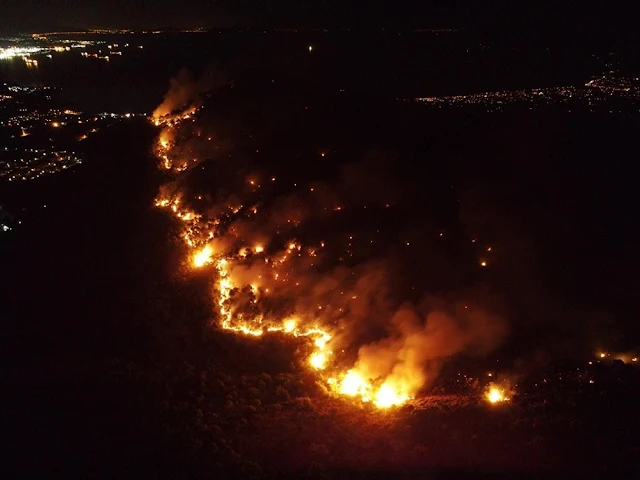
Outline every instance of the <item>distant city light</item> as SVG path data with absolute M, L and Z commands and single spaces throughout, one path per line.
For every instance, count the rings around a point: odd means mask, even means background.
M 38 125 L 61 130 L 64 125 L 82 125 L 83 130 L 74 135 L 69 132 L 79 142 L 87 139 L 90 135 L 99 131 L 101 126 L 113 124 L 113 120 L 134 118 L 145 114 L 129 112 L 125 113 L 102 112 L 95 114 L 86 114 L 80 111 L 43 104 L 32 110 L 21 107 L 24 97 L 38 92 L 45 93 L 44 99 L 51 100 L 49 93 L 52 88 L 47 86 L 39 87 L 16 85 L 1 83 L 0 88 L 0 101 L 10 114 L 4 119 L 0 119 L 0 128 L 19 129 L 11 138 L 20 138 L 40 135 Z M 4 158 L 0 162 L 0 181 L 27 181 L 68 170 L 83 163 L 83 159 L 73 151 L 59 149 L 54 143 L 44 148 L 11 148 L 6 145 L 3 149 Z M 21 57 L 27 65 L 37 66 L 36 61 L 27 57 Z
M 0 59 L 9 59 L 15 57 L 22 57 L 27 56 L 31 54 L 37 53 L 42 51 L 43 49 L 39 47 L 10 47 L 6 48 L 0 48 Z

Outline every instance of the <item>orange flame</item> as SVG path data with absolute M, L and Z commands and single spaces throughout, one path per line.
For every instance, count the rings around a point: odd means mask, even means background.
M 213 252 L 212 248 L 207 244 L 205 247 L 193 255 L 193 265 L 197 268 L 201 267 L 207 264 L 212 263 L 212 258 Z

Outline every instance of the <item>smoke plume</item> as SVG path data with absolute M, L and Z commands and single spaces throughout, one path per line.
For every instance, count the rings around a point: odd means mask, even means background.
M 419 187 L 402 179 L 395 170 L 392 153 L 371 150 L 359 160 L 347 162 L 322 153 L 307 154 L 307 158 L 269 158 L 256 144 L 251 155 L 247 146 L 261 131 L 246 133 L 247 127 L 232 116 L 216 112 L 214 99 L 201 102 L 202 85 L 183 73 L 173 81 L 164 102 L 153 115 L 161 129 L 156 150 L 163 166 L 179 175 L 161 189 L 156 204 L 171 211 L 184 225 L 183 238 L 189 250 L 189 268 L 209 268 L 215 287 L 212 293 L 219 311 L 212 313 L 223 329 L 257 337 L 273 332 L 307 338 L 314 346 L 308 363 L 336 393 L 358 397 L 382 407 L 403 403 L 432 381 L 445 361 L 458 354 L 481 355 L 488 353 L 504 339 L 508 328 L 498 306 L 468 293 L 433 295 L 403 271 L 403 265 L 419 263 L 428 248 L 406 240 L 407 225 L 419 225 L 426 235 L 436 235 L 423 206 L 413 200 L 421 195 Z M 438 276 L 438 272 L 423 271 L 421 277 Z M 240 125 L 236 132 L 229 125 Z

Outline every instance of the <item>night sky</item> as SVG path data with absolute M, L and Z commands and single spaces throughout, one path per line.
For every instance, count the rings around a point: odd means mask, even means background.
M 538 1 L 516 1 L 496 0 L 482 1 L 460 0 L 449 1 L 437 0 L 326 0 L 314 1 L 292 0 L 221 0 L 215 1 L 195 0 L 48 0 L 3 0 L 0 17 L 0 33 L 12 33 L 47 29 L 112 27 L 135 28 L 149 28 L 166 27 L 182 28 L 228 26 L 301 27 L 386 27 L 519 29 L 524 27 L 542 32 L 550 28 L 557 30 L 593 29 L 628 30 L 633 23 L 628 11 L 616 2 Z

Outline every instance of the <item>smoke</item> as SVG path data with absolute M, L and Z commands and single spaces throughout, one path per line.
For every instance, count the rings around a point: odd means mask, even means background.
M 508 331 L 504 317 L 491 312 L 480 306 L 457 301 L 444 308 L 428 311 L 434 303 L 434 298 L 425 298 L 421 309 L 409 304 L 403 305 L 390 320 L 388 336 L 382 340 L 362 346 L 358 352 L 358 359 L 354 368 L 362 377 L 374 380 L 383 378 L 385 383 L 398 386 L 410 395 L 414 394 L 422 387 L 426 386 L 436 378 L 444 361 L 458 354 L 483 355 L 493 350 L 503 341 Z M 436 303 L 443 303 L 439 299 Z
M 153 112 L 152 116 L 155 120 L 187 109 L 194 109 L 201 105 L 202 94 L 222 85 L 225 83 L 225 76 L 216 69 L 212 69 L 206 74 L 196 80 L 187 69 L 181 69 L 175 77 L 170 79 L 170 85 L 162 103 Z
M 507 335 L 507 324 L 499 302 L 479 291 L 450 292 L 436 295 L 425 290 L 402 270 L 407 263 L 419 264 L 427 247 L 406 240 L 407 224 L 437 238 L 437 228 L 422 204 L 415 202 L 422 187 L 399 176 L 391 153 L 373 149 L 351 162 L 316 154 L 301 158 L 270 158 L 255 147 L 256 155 L 250 155 L 244 145 L 254 136 L 241 124 L 208 114 L 215 109 L 215 101 L 201 102 L 202 85 L 183 72 L 173 81 L 164 102 L 154 113 L 155 118 L 165 118 L 157 152 L 166 167 L 181 174 L 161 188 L 156 205 L 170 209 L 185 225 L 183 236 L 193 258 L 188 267 L 202 268 L 208 265 L 216 287 L 213 294 L 219 309 L 214 314 L 225 329 L 258 336 L 269 330 L 310 337 L 316 344 L 311 363 L 323 379 L 337 384 L 354 377 L 367 386 L 354 389 L 364 399 L 376 394 L 379 407 L 400 403 L 434 380 L 444 362 L 456 355 L 485 355 L 499 345 Z M 456 270 L 462 254 L 441 254 L 441 268 Z M 425 265 L 421 274 L 429 285 L 440 274 Z M 240 125 L 235 132 L 228 125 Z
M 558 221 L 545 210 L 532 212 L 520 206 L 515 210 L 513 201 L 504 201 L 507 194 L 481 189 L 470 189 L 460 196 L 460 220 L 470 237 L 483 239 L 492 238 L 492 254 L 499 255 L 500 260 L 492 265 L 492 281 L 496 288 L 503 292 L 508 301 L 509 310 L 519 314 L 512 320 L 512 326 L 519 336 L 518 343 L 522 346 L 517 369 L 523 371 L 540 364 L 540 354 L 549 358 L 583 358 L 590 356 L 604 345 L 614 345 L 619 343 L 619 330 L 613 315 L 599 306 L 588 305 L 586 299 L 575 296 L 575 292 L 564 290 L 557 278 L 567 269 L 560 259 L 550 262 L 550 258 L 557 258 L 556 250 L 563 241 L 556 238 L 569 238 L 571 242 L 578 243 L 579 238 L 567 231 L 569 222 L 563 214 Z M 536 339 L 535 345 L 529 345 L 531 337 Z M 509 198 L 517 198 L 516 194 L 509 192 Z M 505 191 L 517 186 L 504 186 Z M 536 349 L 532 354 L 527 347 Z M 572 285 L 578 282 L 572 277 Z

